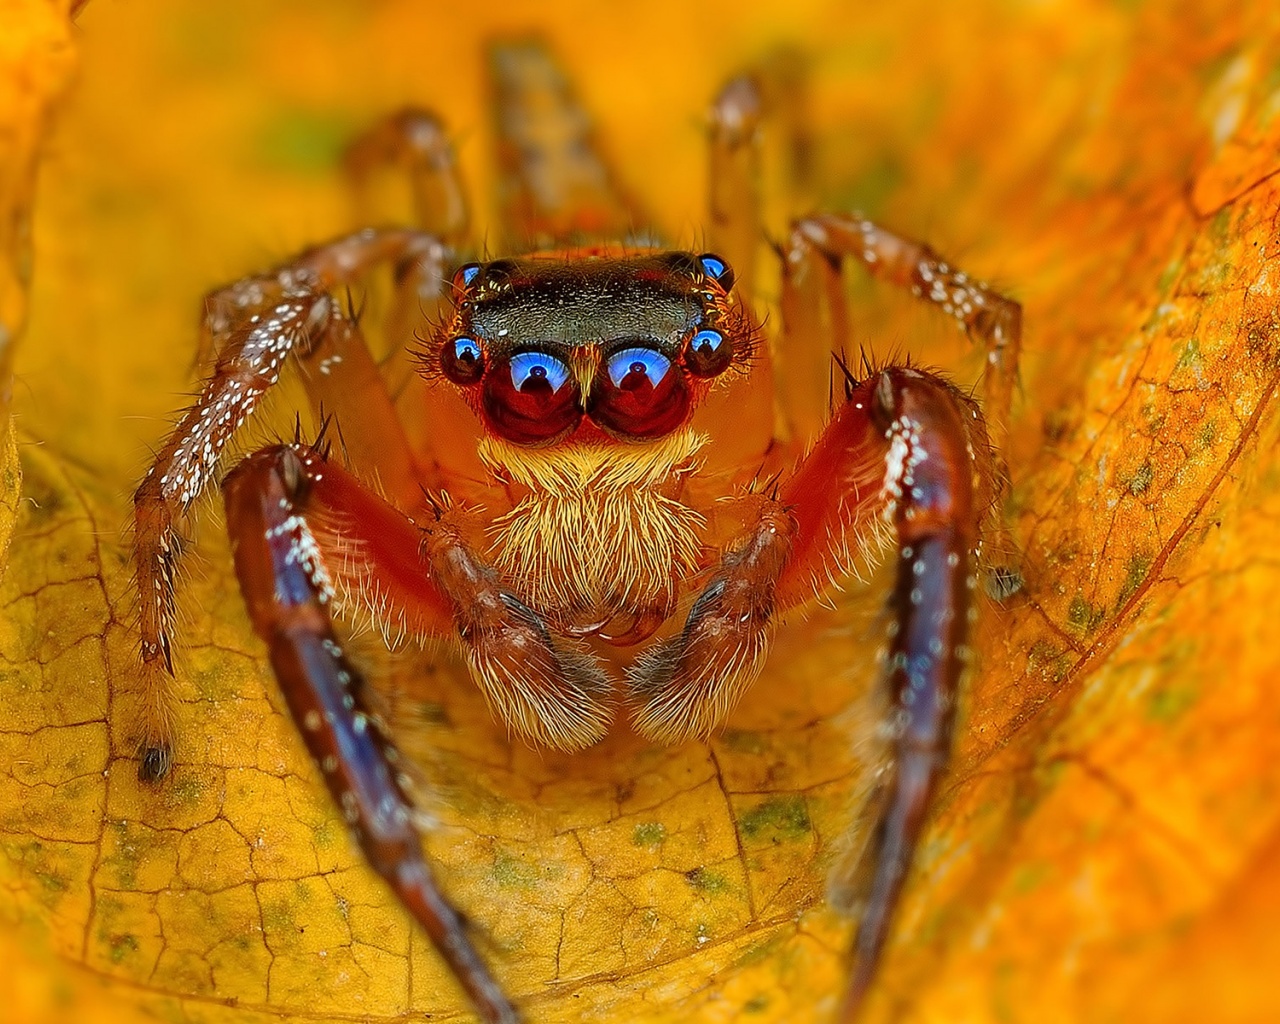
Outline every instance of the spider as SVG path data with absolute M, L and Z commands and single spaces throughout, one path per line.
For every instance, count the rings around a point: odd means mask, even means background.
M 418 109 L 398 113 L 352 144 L 345 164 L 358 193 L 389 167 L 411 181 L 420 227 L 359 230 L 208 295 L 199 348 L 214 368 L 136 489 L 134 553 L 146 702 L 139 775 L 156 782 L 169 772 L 178 524 L 216 475 L 222 452 L 290 362 L 300 364 L 311 401 L 339 421 L 338 440 L 271 444 L 234 465 L 221 481 L 239 586 L 295 723 L 366 858 L 428 935 L 485 1022 L 519 1020 L 423 858 L 409 775 L 367 685 L 334 630 L 335 614 L 367 613 L 386 630 L 453 641 L 492 711 L 523 741 L 571 751 L 596 743 L 622 714 L 639 734 L 665 745 L 704 738 L 724 721 L 763 667 L 778 620 L 850 574 L 855 563 L 892 544 L 898 558 L 882 687 L 892 708 L 883 732 L 894 756 L 869 795 L 862 846 L 839 868 L 835 886 L 861 914 L 841 1017 L 852 1020 L 872 980 L 949 746 L 956 690 L 964 667 L 983 531 L 1002 490 L 996 446 L 1007 419 L 1020 337 L 1020 307 L 914 242 L 854 214 L 818 213 L 795 221 L 783 245 L 782 339 L 770 346 L 752 309 L 752 262 L 760 230 L 756 177 L 765 98 L 755 78 L 735 78 L 715 99 L 709 121 L 714 253 L 668 249 L 633 231 L 639 212 L 614 181 L 569 82 L 540 43 L 497 44 L 492 51 L 504 206 L 524 254 L 477 262 L 467 250 L 467 208 L 442 123 Z M 840 266 L 847 260 L 939 307 L 986 347 L 985 408 L 943 377 L 910 364 L 848 366 Z M 821 422 L 820 409 L 790 407 L 772 372 L 795 340 L 834 353 L 841 393 L 815 437 L 775 429 L 776 422 Z M 421 343 L 377 364 L 356 315 L 339 297 L 385 265 L 395 280 L 389 332 Z M 390 396 L 416 386 L 420 411 L 403 423 Z M 436 326 L 414 325 L 422 309 L 440 311 Z

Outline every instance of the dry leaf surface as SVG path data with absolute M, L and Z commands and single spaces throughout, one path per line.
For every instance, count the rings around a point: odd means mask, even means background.
M 1273 601 L 1280 573 L 1269 544 L 1280 507 L 1275 391 L 1279 378 L 1280 43 L 1274 24 L 1205 4 L 1173 15 L 1077 2 L 1048 7 L 906 5 L 858 16 L 813 0 L 724 11 L 658 4 L 643 23 L 570 2 L 505 25 L 494 11 L 431 12 L 403 3 L 89 5 L 78 21 L 79 85 L 48 145 L 35 219 L 36 282 L 17 386 L 23 490 L 19 504 L 10 459 L 4 498 L 19 516 L 0 601 L 0 909 L 0 977 L 11 973 L 20 1020 L 141 1017 L 216 1022 L 467 1017 L 465 1005 L 423 941 L 355 856 L 283 712 L 237 599 L 215 508 L 205 517 L 186 593 L 178 768 L 162 788 L 141 787 L 131 760 L 134 643 L 123 527 L 130 489 L 186 392 L 202 291 L 349 226 L 332 158 L 352 129 L 411 100 L 445 112 L 462 140 L 463 167 L 481 195 L 486 187 L 481 45 L 496 30 L 540 28 L 565 57 L 628 179 L 674 239 L 696 245 L 703 191 L 699 114 L 721 80 L 786 44 L 812 58 L 817 203 L 861 207 L 1000 283 L 1026 304 L 1026 362 L 1008 459 L 1015 475 L 1012 521 L 1027 585 L 1020 597 L 984 612 L 954 768 L 906 899 L 869 1020 L 1260 1021 L 1280 1016 L 1266 964 L 1280 962 L 1280 701 Z M 535 1020 L 803 1020 L 833 1006 L 850 926 L 822 906 L 824 880 L 860 769 L 848 737 L 882 626 L 874 587 L 789 625 L 763 678 L 713 742 L 656 750 L 622 731 L 585 755 L 540 754 L 508 742 L 447 653 L 385 655 L 366 645 L 400 732 L 438 792 L 430 849 L 504 979 Z M 875 352 L 903 346 L 972 380 L 979 368 L 967 346 L 912 303 L 855 281 L 860 335 Z M 39 48 L 3 47 L 0 68 L 19 96 L 49 96 Z M 6 3 L 5 44 L 47 31 L 52 4 Z M 36 131 L 41 107 L 5 97 L 4 121 Z M 29 197 L 11 188 L 0 200 L 20 209 Z

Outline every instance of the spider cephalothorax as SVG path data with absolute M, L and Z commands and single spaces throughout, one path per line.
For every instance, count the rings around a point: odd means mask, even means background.
M 174 626 L 175 523 L 210 480 L 223 447 L 295 356 L 312 397 L 340 419 L 340 453 L 296 441 L 258 450 L 229 471 L 223 485 L 240 586 L 299 730 L 367 857 L 426 930 L 486 1022 L 517 1019 L 424 861 L 398 755 L 334 629 L 333 614 L 365 613 L 387 631 L 452 641 L 494 711 L 523 740 L 572 750 L 597 742 L 620 714 L 641 734 L 664 744 L 702 738 L 723 722 L 764 664 L 779 616 L 847 576 L 857 561 L 896 544 L 897 564 L 885 681 L 893 762 L 876 787 L 873 826 L 836 883 L 862 913 L 844 1016 L 852 1016 L 869 983 L 949 745 L 954 696 L 965 658 L 981 528 L 997 492 L 987 426 L 977 404 L 943 378 L 905 363 L 848 371 L 825 426 L 812 438 L 774 427 L 813 418 L 786 389 L 774 393 L 773 362 L 783 346 L 764 343 L 752 311 L 754 148 L 760 105 L 750 80 L 732 82 L 713 107 L 711 133 L 719 256 L 607 241 L 584 245 L 584 235 L 625 234 L 637 211 L 618 195 L 566 84 L 540 46 L 524 44 L 496 50 L 505 193 L 518 233 L 537 242 L 534 254 L 468 263 L 464 207 L 445 135 L 431 116 L 406 110 L 355 144 L 347 164 L 358 182 L 387 160 L 407 164 L 420 197 L 425 229 L 362 230 L 210 295 L 203 334 L 218 356 L 198 400 L 163 446 L 135 495 L 142 662 L 150 712 L 143 726 L 141 775 L 155 781 L 167 772 L 172 739 L 166 708 Z M 987 419 L 1004 427 L 1021 329 L 1018 306 L 946 264 L 931 251 L 855 215 L 822 214 L 795 221 L 783 253 L 784 339 L 838 353 L 843 347 L 839 266 L 848 259 L 938 305 L 988 347 Z M 421 395 L 424 423 L 407 432 L 391 399 L 394 358 L 380 369 L 336 295 L 384 263 L 393 267 L 397 299 L 390 323 L 425 340 L 395 391 Z M 404 311 L 436 309 L 439 329 L 424 335 Z
M 495 565 L 553 626 L 576 635 L 595 634 L 623 647 L 647 638 L 673 611 L 681 583 L 693 576 L 705 537 L 706 517 L 683 497 L 708 436 L 689 426 L 694 411 L 723 374 L 747 372 L 755 336 L 748 318 L 730 298 L 732 272 L 722 258 L 681 252 L 642 252 L 620 255 L 588 251 L 464 265 L 453 276 L 454 308 L 435 351 L 428 353 L 423 373 L 451 381 L 489 429 L 477 449 L 482 462 L 511 489 L 513 506 L 493 521 Z

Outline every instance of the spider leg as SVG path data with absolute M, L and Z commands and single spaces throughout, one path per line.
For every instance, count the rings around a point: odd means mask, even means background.
M 939 778 L 949 759 L 957 690 L 967 657 L 976 582 L 976 554 L 992 469 L 985 428 L 975 406 L 950 385 L 908 369 L 881 373 L 866 399 L 871 421 L 889 443 L 880 500 L 886 501 L 884 516 L 896 533 L 897 565 L 890 607 L 892 614 L 884 683 L 891 711 L 887 727 L 893 761 L 880 785 L 878 816 L 849 884 L 862 890 L 862 911 L 854 946 L 855 961 L 843 1009 L 844 1019 L 852 1022 L 874 977 Z
M 345 473 L 324 463 L 316 453 L 300 446 L 283 446 L 262 451 L 241 462 L 224 480 L 228 530 L 233 541 L 236 569 L 254 628 L 268 645 L 271 663 L 292 716 L 331 793 L 369 861 L 422 926 L 486 1023 L 511 1024 L 519 1017 L 469 940 L 463 919 L 442 894 L 423 855 L 411 803 L 396 767 L 400 757 L 370 707 L 363 682 L 335 637 L 329 613 L 339 569 L 330 570 L 327 553 L 313 524 L 333 502 L 363 495 Z M 378 545 L 378 569 L 406 576 L 402 595 L 422 626 L 447 621 L 447 603 L 423 575 L 413 580 L 412 567 L 421 567 L 416 532 L 404 517 L 387 535 L 367 528 L 358 543 Z M 360 502 L 346 501 L 347 520 L 362 527 L 373 525 L 350 517 Z
M 543 620 L 481 558 L 467 539 L 477 531 L 469 516 L 460 509 L 435 505 L 415 521 L 374 493 L 334 461 L 325 461 L 310 448 L 296 445 L 266 449 L 252 460 L 276 459 L 303 467 L 309 527 L 341 605 L 352 614 L 367 610 L 386 632 L 419 638 L 457 636 L 472 675 L 495 714 L 514 730 L 535 742 L 564 749 L 579 749 L 600 740 L 611 718 L 608 680 L 588 654 L 553 637 Z M 227 479 L 238 479 L 242 471 L 238 466 Z
M 440 119 L 429 111 L 407 107 L 378 121 L 349 145 L 342 160 L 353 202 L 355 224 L 415 223 L 420 231 L 439 240 L 430 256 L 433 265 L 418 269 L 418 281 L 408 283 L 400 271 L 385 327 L 387 344 L 378 368 L 396 405 L 397 418 L 418 452 L 465 449 L 467 444 L 451 444 L 439 436 L 441 425 L 455 418 L 432 406 L 440 396 L 422 386 L 410 342 L 424 317 L 440 319 L 449 291 L 446 285 L 455 251 L 468 247 L 469 208 L 454 149 Z
M 675 744 L 694 737 L 704 738 L 722 721 L 759 673 L 769 649 L 778 581 L 790 557 L 796 534 L 794 519 L 779 502 L 761 498 L 756 525 L 727 550 L 711 580 L 691 608 L 681 634 L 647 647 L 626 672 L 633 703 L 632 714 L 633 728 L 656 742 Z
M 845 352 L 850 335 L 839 266 L 844 259 L 858 260 L 873 277 L 910 290 L 913 295 L 940 308 L 985 349 L 986 369 L 983 378 L 983 413 L 991 446 L 997 454 L 994 474 L 998 505 L 1008 490 L 1009 473 L 1002 455 L 1006 448 L 1013 395 L 1017 384 L 1022 335 L 1022 306 L 949 263 L 927 245 L 896 234 L 857 214 L 816 214 L 794 222 L 783 262 L 783 311 L 787 336 L 797 339 L 826 338 L 828 351 Z M 993 597 L 1003 598 L 1021 588 L 1021 575 L 1013 565 L 1016 548 L 1001 516 L 992 521 L 985 544 L 995 555 L 988 558 L 988 589 Z M 815 400 L 828 394 L 824 382 L 820 396 L 813 393 L 814 381 L 795 381 L 805 368 L 787 367 L 782 377 L 793 382 L 793 393 L 786 395 L 791 412 L 823 408 Z M 807 395 L 795 393 L 808 388 Z
M 212 370 L 195 402 L 161 446 L 134 496 L 134 566 L 140 613 L 142 712 L 140 776 L 153 781 L 168 773 L 172 747 L 172 641 L 175 625 L 175 575 L 180 543 L 174 526 L 207 487 L 227 443 L 279 377 L 290 354 L 299 355 L 310 370 L 305 379 L 317 401 L 328 401 L 330 409 L 356 409 L 343 437 L 361 454 L 368 454 L 389 491 L 416 501 L 418 485 L 408 448 L 360 333 L 330 293 L 384 261 L 407 267 L 409 277 L 422 273 L 439 243 L 415 231 L 360 232 L 307 252 L 272 273 L 246 279 L 212 294 L 206 302 L 203 338 L 217 348 Z
M 406 108 L 381 120 L 351 143 L 344 154 L 343 166 L 356 201 L 356 223 L 379 223 L 384 220 L 375 198 L 375 187 L 381 172 L 394 168 L 407 178 L 418 228 L 449 245 L 460 245 L 466 241 L 469 219 L 466 197 L 454 153 L 440 120 L 430 112 L 415 108 Z
M 983 408 L 993 446 L 1002 451 L 1007 435 L 1012 397 L 1017 381 L 1022 332 L 1020 304 L 1004 296 L 943 259 L 927 245 L 895 234 L 859 215 L 817 214 L 794 222 L 784 268 L 790 278 L 802 276 L 816 256 L 832 264 L 846 258 L 858 260 L 872 276 L 911 290 L 912 294 L 939 307 L 985 346 L 988 368 L 983 380 Z M 836 335 L 836 351 L 845 339 Z
M 489 65 L 497 118 L 499 184 L 504 223 L 511 233 L 503 242 L 512 251 L 633 238 L 646 223 L 636 202 L 623 191 L 602 151 L 588 116 L 562 68 L 541 42 L 526 39 L 500 42 L 491 47 Z
M 712 102 L 708 118 L 709 196 L 708 246 L 735 268 L 735 288 L 740 300 L 750 304 L 755 286 L 755 264 L 762 235 L 761 154 L 760 139 L 763 103 L 759 83 L 753 76 L 743 75 L 731 79 L 720 91 Z
M 418 461 L 420 481 L 429 488 L 480 500 L 488 476 L 475 454 L 481 434 L 474 417 L 453 389 L 433 386 L 421 378 L 421 345 L 432 342 L 421 326 L 446 319 L 451 308 L 450 274 L 468 245 L 469 216 L 465 190 L 454 151 L 441 120 L 432 112 L 408 107 L 378 121 L 350 144 L 343 159 L 357 222 L 369 224 L 415 221 L 420 231 L 438 240 L 416 260 L 397 263 L 396 279 L 383 330 L 385 341 L 377 368 L 394 405 L 394 434 L 405 436 Z M 376 438 L 381 425 L 370 431 Z
M 710 107 L 707 126 L 709 185 L 709 247 L 733 267 L 735 301 L 750 315 L 762 225 L 761 196 L 761 127 L 763 104 L 759 83 L 753 75 L 735 77 L 721 89 Z M 712 391 L 694 415 L 694 428 L 715 438 L 715 443 L 707 448 L 705 472 L 734 480 L 744 466 L 757 466 L 773 440 L 775 388 L 771 351 L 762 334 L 754 344 L 750 359 L 751 371 Z
M 945 380 L 909 367 L 889 367 L 862 381 L 846 380 L 846 399 L 810 452 L 775 494 L 758 496 L 756 521 L 728 551 L 690 612 L 683 633 L 646 651 L 631 674 L 636 729 L 668 743 L 706 734 L 727 712 L 753 678 L 766 654 L 775 613 L 805 600 L 850 571 L 854 560 L 871 555 L 890 537 L 896 539 L 898 554 L 885 678 L 891 709 L 888 730 L 893 756 L 870 837 L 848 883 L 858 887 L 862 913 L 855 945 L 856 961 L 846 1000 L 845 1018 L 850 1020 L 872 980 L 938 778 L 948 758 L 956 689 L 962 672 L 973 602 L 973 567 L 991 469 L 985 429 L 975 404 Z

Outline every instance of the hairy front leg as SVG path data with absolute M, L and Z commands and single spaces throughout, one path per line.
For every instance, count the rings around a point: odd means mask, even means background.
M 880 783 L 873 822 L 860 855 L 834 883 L 861 914 L 844 1016 L 851 1020 L 873 977 L 939 776 L 948 759 L 954 707 L 970 627 L 976 550 L 990 486 L 990 451 L 978 406 L 941 378 L 911 368 L 890 366 L 861 381 L 846 378 L 845 400 L 812 450 L 775 494 L 758 497 L 757 521 L 727 553 L 691 611 L 682 634 L 647 651 L 632 673 L 636 729 L 666 743 L 706 734 L 724 717 L 762 665 L 774 615 L 815 595 L 890 541 L 897 542 L 897 564 L 884 683 L 889 710 L 886 729 L 893 762 Z
M 165 776 L 171 764 L 173 735 L 172 692 L 176 569 L 181 542 L 175 527 L 211 481 L 226 445 L 280 377 L 290 356 L 316 357 L 306 380 L 319 399 L 345 392 L 355 413 L 350 419 L 352 442 L 369 455 L 389 490 L 412 497 L 418 484 L 407 450 L 362 338 L 330 292 L 357 279 L 378 262 L 393 262 L 412 277 L 436 244 L 432 238 L 410 231 L 364 231 L 313 249 L 271 273 L 246 279 L 212 294 L 207 301 L 202 338 L 216 350 L 212 370 L 195 402 L 161 446 L 134 496 L 134 567 L 139 606 L 142 703 L 140 776 L 151 781 Z

